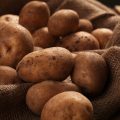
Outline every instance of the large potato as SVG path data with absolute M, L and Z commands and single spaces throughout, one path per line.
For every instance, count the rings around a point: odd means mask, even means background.
M 32 1 L 28 3 L 22 8 L 22 9 L 20 13 L 20 16 L 19 23 L 25 27 L 31 32 L 33 32 L 38 29 L 47 25 L 50 14 L 50 11 L 48 6 L 45 2 L 39 1 Z
M 105 28 L 99 28 L 95 30 L 91 33 L 98 39 L 100 46 L 101 47 L 99 48 L 104 49 L 106 45 L 110 40 L 113 34 L 113 31 L 109 29 Z
M 72 52 L 79 51 L 88 50 L 99 49 L 99 43 L 97 39 L 92 35 L 89 33 L 81 31 L 82 32 L 77 32 L 66 36 L 61 39 L 60 42 L 57 43 L 57 46 L 63 47 L 71 51 Z
M 72 55 L 67 49 L 58 47 L 51 47 L 53 48 L 49 48 L 34 52 L 27 55 L 21 60 L 17 67 L 17 70 L 19 77 L 25 81 L 30 82 L 40 82 L 46 80 L 51 80 L 60 81 L 66 79 L 70 74 L 72 70 L 74 62 L 73 59 Z
M 7 15 L 3 15 L 0 17 L 0 21 L 6 21 L 4 22 L 14 23 L 18 24 L 19 22 L 19 16 L 17 15 L 9 14 L 5 14 Z
M 54 46 L 56 42 L 56 38 L 50 34 L 47 27 L 42 27 L 44 28 L 39 29 L 36 31 L 35 32 L 33 35 L 33 39 L 34 45 L 40 47 L 44 48 L 53 47 Z
M 49 117 L 52 120 L 92 120 L 93 118 L 92 119 L 93 113 L 93 108 L 91 103 L 86 97 L 81 94 L 77 92 L 69 91 L 65 92 L 64 92 L 57 95 L 51 98 L 45 105 L 42 112 L 41 116 L 41 120 L 49 120 Z
M 74 69 L 71 76 L 71 80 L 81 88 L 83 93 L 86 95 L 93 96 L 99 95 L 103 90 L 105 86 L 105 84 L 107 80 L 108 74 L 108 70 L 107 65 L 103 57 L 100 55 L 96 53 L 90 52 L 82 52 L 78 53 L 78 54 L 75 59 L 75 64 Z
M 48 22 L 48 28 L 50 33 L 55 36 L 63 36 L 72 32 L 74 32 L 78 29 L 79 23 L 79 16 L 75 11 L 71 10 L 60 10 L 56 12 L 55 12 L 50 18 Z
M 21 80 L 18 78 L 16 70 L 8 66 L 0 66 L 0 85 L 4 85 L 11 84 L 21 83 Z
M 65 91 L 79 91 L 79 89 L 75 84 L 71 83 L 58 82 L 54 81 L 46 81 L 39 83 L 32 86 L 28 91 L 26 97 L 26 102 L 31 111 L 35 113 L 36 114 L 40 115 L 44 106 L 49 99 L 55 95 Z
M 20 60 L 27 54 L 33 51 L 33 40 L 31 35 L 28 30 L 27 30 L 23 27 L 17 24 L 10 23 L 1 21 L 0 24 L 0 65 L 4 65 L 8 66 L 15 67 Z

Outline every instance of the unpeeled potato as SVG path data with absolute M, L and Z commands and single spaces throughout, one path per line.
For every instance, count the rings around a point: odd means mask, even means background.
M 72 32 L 74 32 L 78 29 L 79 23 L 79 15 L 77 14 L 78 13 L 72 10 L 62 9 L 64 10 L 60 10 L 56 12 L 49 18 L 48 25 L 49 32 L 54 36 L 63 36 Z
M 97 96 L 102 93 L 102 92 L 104 89 L 108 76 L 108 68 L 106 63 L 103 57 L 100 55 L 96 53 L 90 52 L 79 52 L 77 56 L 75 58 L 75 64 L 74 69 L 71 76 L 71 80 L 76 84 L 82 89 L 82 93 L 83 93 L 88 96 L 92 97 Z
M 111 38 L 113 34 L 113 31 L 109 29 L 105 28 L 99 28 L 95 30 L 91 33 L 98 39 L 100 46 L 101 47 L 99 48 L 104 49 L 108 41 L 110 41 Z
M 39 83 L 32 86 L 28 91 L 26 97 L 26 102 L 30 110 L 36 114 L 40 115 L 44 106 L 48 100 L 57 94 L 58 94 L 65 91 L 79 91 L 79 89 L 75 84 L 71 83 L 58 82 L 54 81 L 46 81 Z
M 35 46 L 41 47 L 44 48 L 53 47 L 54 46 L 56 42 L 56 38 L 50 34 L 47 27 L 42 27 L 44 28 L 38 29 L 38 30 L 34 32 L 33 37 L 33 41 Z
M 49 80 L 60 81 L 65 80 L 70 74 L 73 68 L 74 62 L 73 56 L 72 55 L 67 49 L 58 47 L 53 47 L 49 48 L 38 51 L 33 52 L 25 56 L 19 63 L 17 67 L 17 71 L 20 78 L 27 82 L 40 82 L 45 80 Z
M 50 99 L 45 105 L 42 111 L 41 118 L 41 120 L 50 120 L 48 119 L 55 120 L 92 120 L 93 118 L 93 108 L 91 103 L 86 97 L 81 94 L 77 92 L 70 91 L 66 91 L 68 92 L 65 92 L 58 94 Z
M 16 67 L 16 66 L 21 59 L 27 54 L 33 51 L 33 40 L 31 35 L 29 31 L 23 27 L 21 25 L 7 22 L 1 21 L 0 22 L 0 65 L 10 66 L 12 67 Z
M 33 33 L 34 31 L 38 29 L 47 25 L 50 14 L 50 11 L 48 6 L 45 2 L 41 1 L 32 1 L 28 3 L 22 8 L 22 11 L 21 9 L 20 13 L 19 17 L 20 15 L 19 23 L 29 30 L 29 31 Z
M 5 85 L 12 84 L 21 83 L 21 82 L 20 78 L 18 78 L 16 70 L 8 66 L 0 66 L 0 85 Z
M 97 39 L 91 34 L 83 31 L 79 32 L 77 32 L 66 36 L 61 39 L 60 42 L 57 43 L 57 46 L 63 47 L 71 51 L 72 52 L 79 51 L 88 50 L 99 49 L 99 43 Z

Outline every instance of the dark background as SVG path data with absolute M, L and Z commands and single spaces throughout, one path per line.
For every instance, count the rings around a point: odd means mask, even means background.
M 100 1 L 108 6 L 113 7 L 116 5 L 120 5 L 120 0 L 98 0 Z

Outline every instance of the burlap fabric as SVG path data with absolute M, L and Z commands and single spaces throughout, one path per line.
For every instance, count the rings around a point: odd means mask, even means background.
M 120 24 L 118 24 L 115 28 L 113 36 L 110 43 L 105 47 L 108 49 L 99 52 L 105 59 L 109 68 L 110 75 L 109 78 L 108 82 L 104 91 L 100 96 L 92 100 L 93 105 L 94 109 L 94 120 L 120 120 L 120 68 L 120 48 L 115 46 L 120 46 L 120 33 L 119 35 L 120 28 Z M 25 84 L 7 85 L 1 85 L 0 88 L 0 120 L 40 120 L 40 116 L 37 116 L 32 113 L 27 107 L 25 103 L 25 98 L 28 88 L 32 86 L 32 84 L 28 83 L 23 83 Z M 105 25 L 112 29 L 113 29 L 119 20 L 114 21 L 116 14 L 110 9 L 98 2 L 93 0 L 46 0 L 52 11 L 54 11 L 60 9 L 72 9 L 78 12 L 81 18 L 86 18 L 90 20 L 95 24 L 93 25 L 99 27 L 99 24 L 101 24 L 103 28 Z M 20 7 L 28 1 L 25 0 L 21 0 L 21 5 L 17 8 L 16 4 L 19 4 L 17 0 L 4 0 L 5 3 L 6 1 L 6 6 L 5 4 L 1 4 L 1 0 L 0 3 L 0 10 L 1 8 L 0 14 L 7 13 L 16 13 L 22 8 Z M 11 1 L 15 4 L 15 8 L 10 8 Z M 102 24 L 103 21 L 104 23 L 106 18 L 106 24 Z M 5 6 L 9 10 L 6 12 Z

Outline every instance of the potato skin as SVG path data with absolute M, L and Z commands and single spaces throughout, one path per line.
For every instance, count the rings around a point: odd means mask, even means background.
M 28 3 L 22 8 L 22 9 L 20 13 L 20 16 L 19 23 L 29 30 L 29 31 L 33 33 L 34 31 L 38 29 L 47 25 L 50 14 L 50 11 L 48 6 L 45 2 L 39 1 L 32 1 Z
M 104 49 L 108 41 L 109 41 L 113 34 L 113 31 L 109 29 L 105 28 L 99 28 L 95 30 L 91 33 L 98 39 L 100 46 L 101 47 L 99 48 Z
M 65 91 L 79 91 L 79 86 L 78 88 L 75 84 L 71 83 L 66 83 L 54 81 L 43 81 L 43 82 L 33 85 L 28 91 L 26 97 L 26 103 L 31 111 L 35 113 L 36 114 L 40 115 L 44 106 L 48 100 L 57 94 L 58 94 Z
M 49 32 L 47 27 L 42 27 L 44 28 L 39 29 L 36 31 L 35 32 L 33 35 L 33 39 L 34 45 L 40 47 L 44 48 L 53 47 L 54 46 L 56 42 L 56 38 L 52 36 Z
M 9 14 L 5 14 L 7 15 L 3 15 L 0 17 L 0 21 L 5 21 L 6 22 L 18 24 L 19 22 L 19 16 L 17 15 Z
M 8 66 L 0 66 L 0 85 L 7 85 L 12 84 L 21 83 L 22 81 L 18 78 L 16 70 Z
M 78 29 L 79 23 L 79 16 L 75 11 L 71 10 L 67 10 L 63 9 L 64 10 L 60 10 L 54 13 L 50 18 L 48 22 L 48 28 L 50 33 L 55 36 L 63 36 L 72 32 L 74 32 Z
M 11 67 L 15 67 L 20 60 L 27 54 L 33 51 L 33 40 L 31 35 L 28 30 L 21 26 L 22 25 L 16 24 L 12 24 L 14 23 L 8 24 L 10 23 L 1 21 L 0 24 L 0 65 L 11 66 Z
M 58 42 L 56 46 L 63 47 L 71 51 L 72 52 L 79 51 L 88 50 L 99 49 L 99 43 L 97 39 L 92 35 L 89 33 L 82 31 L 81 32 L 77 32 L 66 36 L 62 38 L 64 39 L 60 40 L 60 42 Z
M 17 67 L 17 71 L 20 78 L 27 82 L 40 82 L 46 80 L 50 80 L 61 81 L 67 78 L 70 74 L 72 70 L 74 62 L 72 55 L 67 49 L 58 47 L 54 47 L 50 48 L 44 49 L 40 51 L 36 51 L 25 56 L 20 62 Z
M 41 120 L 49 120 L 50 117 L 51 119 L 52 120 L 92 120 L 93 118 L 92 119 L 93 112 L 93 108 L 91 103 L 86 97 L 81 94 L 77 92 L 70 91 L 66 91 L 68 92 L 65 92 L 58 94 L 50 99 L 45 105 L 42 112 L 41 116 Z
M 81 52 L 76 56 L 75 60 L 75 64 L 74 69 L 72 73 L 71 78 L 72 82 L 73 82 L 79 86 L 82 90 L 82 94 L 83 93 L 88 96 L 93 97 L 99 95 L 103 90 L 105 86 L 108 76 L 108 70 L 107 65 L 103 57 L 100 55 L 96 53 L 90 52 Z
M 93 25 L 92 24 L 89 20 L 85 19 L 79 19 L 79 26 L 77 31 L 82 31 L 91 32 L 93 29 Z

